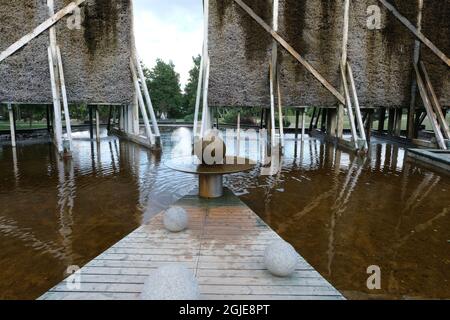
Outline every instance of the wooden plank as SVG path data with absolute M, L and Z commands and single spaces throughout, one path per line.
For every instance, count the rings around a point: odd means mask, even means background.
M 20 39 L 5 50 L 0 53 L 0 63 L 7 58 L 16 52 L 32 40 L 45 31 L 51 27 L 68 14 L 72 13 L 74 9 L 82 4 L 86 0 L 76 0 L 65 7 L 45 21 L 37 27 L 31 32 Z
M 448 150 L 445 143 L 444 138 L 441 132 L 432 106 L 427 94 L 427 92 L 421 76 L 417 65 L 414 65 L 415 72 L 418 85 L 421 96 L 431 124 L 436 137 L 437 142 L 439 146 L 442 150 Z
M 446 139 L 450 139 L 450 131 L 449 126 L 444 115 L 442 111 L 442 108 L 436 94 L 432 84 L 425 66 L 423 62 L 421 60 L 420 62 L 420 66 L 424 77 L 423 79 L 430 94 L 431 98 L 431 104 L 434 110 L 437 117 L 438 122 Z
M 249 7 L 241 0 L 233 0 L 246 12 L 264 29 L 284 48 L 298 61 L 328 90 L 343 104 L 345 104 L 345 99 L 325 78 L 290 45 L 262 19 Z
M 212 228 L 206 223 L 195 225 L 204 229 L 173 234 L 162 230 L 161 214 L 152 219 L 148 226 L 141 227 L 94 259 L 81 269 L 81 291 L 69 292 L 64 281 L 40 298 L 45 299 L 71 298 L 76 299 L 92 298 L 118 299 L 122 297 L 138 299 L 144 283 L 148 275 L 157 268 L 169 264 L 182 264 L 194 271 L 199 282 L 202 299 L 213 299 L 221 297 L 239 297 L 243 299 L 276 299 L 282 297 L 288 299 L 342 299 L 343 297 L 316 271 L 299 255 L 297 269 L 291 277 L 281 278 L 271 275 L 266 269 L 264 263 L 264 250 L 273 239 L 281 239 L 253 213 L 253 222 L 258 225 L 248 228 L 241 228 L 238 220 L 224 228 L 219 223 L 226 217 L 239 218 L 240 214 L 247 216 L 252 212 L 242 204 L 238 206 L 218 206 L 196 210 L 188 209 L 198 216 L 199 211 L 203 216 L 203 221 L 214 223 Z M 223 235 L 216 234 L 223 231 Z M 182 206 L 182 201 L 177 204 Z
M 378 0 L 399 20 L 403 24 L 424 44 L 438 57 L 448 66 L 450 67 L 450 59 L 439 49 L 426 37 L 416 28 L 414 26 L 407 18 L 400 14 L 396 8 L 386 0 Z

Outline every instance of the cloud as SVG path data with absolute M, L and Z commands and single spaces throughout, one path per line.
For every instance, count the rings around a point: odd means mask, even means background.
M 192 57 L 201 53 L 203 37 L 203 25 L 202 4 L 201 0 L 196 1 L 176 0 L 167 1 L 161 0 L 134 0 L 134 12 L 136 45 L 139 54 L 146 66 L 150 68 L 154 66 L 156 58 L 160 58 L 167 62 L 171 59 L 174 63 L 179 76 L 183 88 L 189 77 L 188 73 L 192 66 Z

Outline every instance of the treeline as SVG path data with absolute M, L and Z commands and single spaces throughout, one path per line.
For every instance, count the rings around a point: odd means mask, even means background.
M 161 59 L 157 59 L 155 66 L 151 69 L 144 67 L 144 72 L 146 79 L 147 85 L 150 91 L 152 101 L 158 118 L 165 119 L 185 119 L 189 121 L 193 119 L 200 65 L 201 58 L 199 54 L 197 57 L 193 57 L 193 65 L 189 73 L 189 78 L 184 90 L 181 89 L 180 76 L 175 70 L 175 65 L 171 60 L 167 63 Z

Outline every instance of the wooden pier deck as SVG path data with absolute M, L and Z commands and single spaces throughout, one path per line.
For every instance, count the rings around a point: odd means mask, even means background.
M 279 236 L 264 223 L 260 218 L 228 190 L 223 198 L 215 200 L 203 200 L 195 196 L 186 196 L 175 205 L 186 208 L 190 215 L 189 229 L 181 233 L 171 233 L 165 230 L 162 223 L 162 214 L 157 215 L 146 225 L 139 228 L 84 266 L 81 270 L 81 286 L 79 290 L 69 290 L 65 280 L 43 295 L 40 299 L 99 300 L 115 299 L 120 300 L 138 299 L 147 275 L 154 269 L 165 264 L 181 263 L 193 270 L 199 282 L 202 299 L 244 300 L 307 299 L 345 299 L 342 295 L 332 286 L 300 256 L 298 268 L 293 276 L 288 278 L 279 278 L 271 275 L 264 267 L 263 258 L 265 247 Z

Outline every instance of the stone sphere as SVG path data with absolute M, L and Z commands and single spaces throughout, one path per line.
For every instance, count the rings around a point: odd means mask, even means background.
M 220 136 L 219 131 L 217 130 L 210 130 L 204 137 L 200 139 L 196 139 L 194 146 L 194 153 L 197 158 L 201 164 L 211 165 L 220 164 L 224 164 L 224 160 L 226 155 L 226 145 Z M 205 153 L 205 151 L 208 147 L 208 149 Z M 209 156 L 212 159 L 208 159 Z
M 293 274 L 297 266 L 299 259 L 298 253 L 295 250 L 290 244 L 282 240 L 277 240 L 269 245 L 266 249 L 264 255 L 264 261 L 265 265 L 269 272 L 276 276 L 283 277 L 287 277 Z
M 165 211 L 164 215 L 163 220 L 164 225 L 167 230 L 173 232 L 179 232 L 185 230 L 188 226 L 188 215 L 185 209 L 184 209 L 180 207 L 176 207 L 174 206 Z
M 141 295 L 141 300 L 199 300 L 200 295 L 198 282 L 193 273 L 186 266 L 177 264 L 170 264 L 159 268 L 152 272 L 146 280 Z

